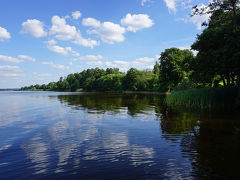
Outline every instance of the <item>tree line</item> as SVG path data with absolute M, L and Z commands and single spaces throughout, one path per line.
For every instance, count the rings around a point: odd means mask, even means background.
M 106 70 L 97 68 L 84 70 L 79 73 L 70 74 L 66 77 L 61 77 L 58 82 L 51 82 L 48 84 L 38 85 L 34 85 L 26 87 L 22 87 L 21 90 L 40 90 L 63 91 L 75 91 L 79 90 L 94 91 L 123 91 L 127 90 L 134 91 L 163 91 L 182 90 L 186 89 L 207 87 L 236 86 L 240 87 L 240 28 L 239 23 L 240 19 L 239 0 L 214 0 L 207 6 L 202 8 L 196 7 L 193 8 L 193 16 L 196 15 L 211 14 L 210 20 L 203 23 L 204 29 L 201 34 L 197 35 L 196 41 L 192 44 L 191 49 L 197 52 L 196 57 L 192 51 L 187 49 L 183 50 L 174 47 L 165 50 L 161 54 L 158 62 L 156 62 L 152 71 L 146 70 L 138 70 L 134 68 L 129 69 L 127 72 L 120 72 L 118 68 L 107 68 Z

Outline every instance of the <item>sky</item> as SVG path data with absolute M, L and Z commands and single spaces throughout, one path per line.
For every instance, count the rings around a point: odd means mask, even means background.
M 61 76 L 64 77 L 71 73 L 80 72 L 85 69 L 98 67 L 103 69 L 110 68 L 118 68 L 124 72 L 133 67 L 141 70 L 146 69 L 151 69 L 163 51 L 168 48 L 175 47 L 182 49 L 189 49 L 191 45 L 195 40 L 197 35 L 202 32 L 201 23 L 209 19 L 209 15 L 190 17 L 192 7 L 196 5 L 201 6 L 207 5 L 208 0 L 94 0 L 1 0 L 0 11 L 0 88 L 17 88 L 34 84 L 39 84 L 48 83 L 52 81 L 58 81 Z

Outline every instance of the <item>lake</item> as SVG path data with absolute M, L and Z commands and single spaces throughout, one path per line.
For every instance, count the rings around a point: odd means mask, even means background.
M 240 179 L 240 113 L 225 111 L 200 111 L 181 108 L 167 107 L 163 104 L 163 96 L 159 95 L 133 94 L 91 93 L 30 92 L 14 92 L 6 91 L 0 93 L 0 179 L 110 179 L 207 179 Z

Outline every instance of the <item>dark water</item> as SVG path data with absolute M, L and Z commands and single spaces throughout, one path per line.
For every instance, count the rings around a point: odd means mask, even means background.
M 162 97 L 158 95 L 110 94 L 80 94 L 45 92 L 0 92 L 0 179 L 132 179 L 240 179 L 240 114 L 233 112 L 192 112 L 188 109 L 174 110 L 163 106 Z

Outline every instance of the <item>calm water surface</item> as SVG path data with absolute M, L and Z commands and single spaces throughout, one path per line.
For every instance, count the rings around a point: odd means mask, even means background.
M 176 110 L 163 106 L 161 96 L 153 95 L 86 93 L 88 94 L 45 92 L 0 92 L 0 179 L 132 179 L 240 179 L 240 114 L 232 112 L 192 112 L 188 109 L 182 110 Z

